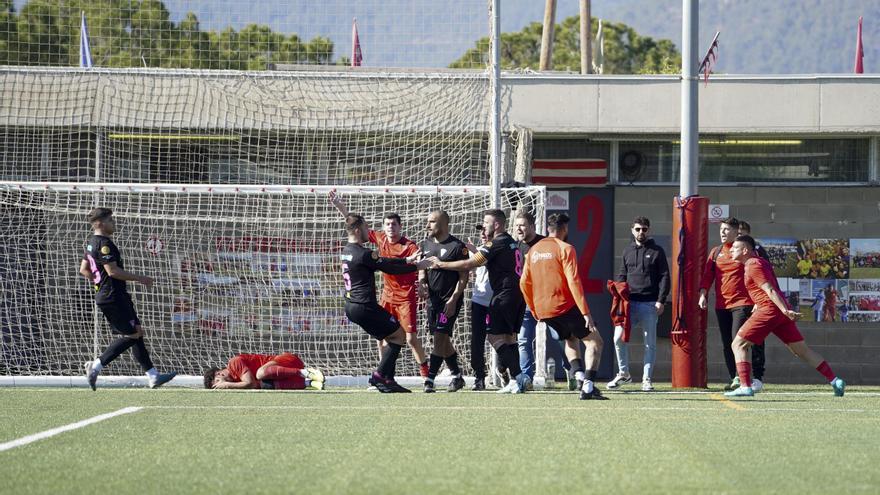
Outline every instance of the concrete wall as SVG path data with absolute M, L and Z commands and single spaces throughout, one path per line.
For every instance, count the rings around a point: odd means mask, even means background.
M 750 221 L 755 237 L 836 238 L 880 238 L 880 187 L 812 187 L 790 188 L 764 187 L 703 187 L 699 194 L 709 197 L 713 203 L 730 204 L 730 215 Z M 805 322 L 798 325 L 808 344 L 825 357 L 835 371 L 851 384 L 880 384 L 880 323 L 819 323 Z M 678 187 L 617 187 L 615 193 L 615 267 L 619 267 L 619 255 L 630 240 L 631 219 L 639 214 L 649 217 L 654 235 L 672 236 L 673 197 L 678 193 Z M 819 374 L 791 355 L 776 337 L 772 336 L 767 339 L 767 362 L 766 381 L 780 383 L 822 383 Z M 726 375 L 715 314 L 710 308 L 708 334 L 709 379 L 714 383 L 725 381 Z M 669 339 L 659 339 L 655 380 L 669 380 L 671 371 Z M 640 348 L 641 338 L 635 335 L 631 344 L 631 368 L 638 371 L 643 352 Z M 709 227 L 709 246 L 717 244 L 719 235 L 714 224 Z M 770 203 L 774 204 L 775 218 L 771 219 Z

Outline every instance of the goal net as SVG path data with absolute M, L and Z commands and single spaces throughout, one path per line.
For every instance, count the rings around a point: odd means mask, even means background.
M 489 187 L 376 187 L 126 184 L 4 182 L 0 184 L 0 237 L 0 287 L 4 295 L 0 316 L 2 336 L 0 375 L 79 375 L 82 363 L 108 345 L 113 335 L 102 318 L 96 318 L 93 288 L 77 273 L 85 241 L 91 233 L 85 216 L 96 204 L 113 208 L 118 230 L 114 236 L 127 269 L 156 278 L 153 288 L 128 284 L 146 331 L 147 342 L 157 366 L 197 376 L 209 365 L 222 365 L 236 353 L 297 353 L 308 365 L 320 367 L 332 375 L 364 375 L 376 365 L 376 343 L 344 316 L 339 251 L 346 240 L 341 217 L 328 201 L 328 191 L 336 188 L 352 212 L 360 212 L 378 229 L 384 212 L 395 211 L 401 215 L 405 234 L 418 243 L 424 236 L 427 213 L 440 208 L 451 214 L 451 232 L 464 240 L 473 235 L 482 211 L 490 207 Z M 525 209 L 543 220 L 545 190 L 541 187 L 502 189 L 501 206 L 512 214 Z M 455 329 L 455 343 L 466 369 L 470 351 L 469 301 Z M 107 371 L 114 375 L 139 375 L 135 361 L 123 355 Z M 399 375 L 417 375 L 415 364 L 407 352 L 399 362 Z M 424 340 L 424 318 L 419 318 L 420 334 Z

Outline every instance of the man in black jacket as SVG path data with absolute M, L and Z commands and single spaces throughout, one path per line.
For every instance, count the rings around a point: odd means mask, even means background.
M 633 242 L 624 249 L 620 271 L 616 280 L 620 282 L 627 282 L 630 293 L 630 314 L 631 328 L 641 328 L 644 336 L 645 347 L 642 391 L 654 390 L 651 379 L 656 349 L 656 330 L 658 318 L 663 312 L 664 304 L 670 290 L 670 281 L 668 265 L 664 250 L 648 237 L 650 222 L 646 217 L 635 217 L 632 228 Z M 617 376 L 607 384 L 607 389 L 616 389 L 632 380 L 629 370 L 629 363 L 627 343 L 623 341 L 623 327 L 616 327 L 614 337 L 614 342 L 619 368 Z

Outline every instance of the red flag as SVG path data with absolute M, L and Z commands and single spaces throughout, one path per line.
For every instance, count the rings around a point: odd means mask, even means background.
M 353 21 L 352 33 L 353 39 L 352 43 L 351 60 L 351 67 L 357 67 L 361 66 L 363 57 L 360 45 L 357 27 L 356 17 Z
M 863 19 L 860 15 L 858 22 L 857 34 L 856 55 L 855 60 L 854 73 L 861 74 L 864 72 L 863 67 L 863 56 L 862 31 L 862 21 Z
M 702 60 L 698 71 L 704 73 L 704 84 L 707 85 L 712 66 L 717 61 L 719 48 L 718 39 L 720 34 L 719 30 L 714 37 L 712 42 L 705 56 Z

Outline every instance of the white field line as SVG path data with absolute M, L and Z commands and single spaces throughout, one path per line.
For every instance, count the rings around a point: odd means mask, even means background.
M 142 406 L 145 409 L 180 410 L 314 410 L 318 411 L 335 410 L 343 411 L 350 410 L 377 410 L 390 411 L 409 410 L 413 411 L 438 410 L 457 411 L 480 410 L 561 411 L 627 410 L 644 411 L 719 411 L 719 407 L 627 407 L 622 408 L 586 405 L 577 407 L 573 406 L 556 407 L 502 405 L 498 406 L 441 406 L 426 404 L 422 406 L 403 406 L 399 405 L 377 406 L 289 405 L 261 405 L 167 406 Z M 742 412 L 820 412 L 843 413 L 867 413 L 880 414 L 880 410 L 848 408 L 844 409 L 824 408 L 781 408 L 777 407 L 763 408 L 743 407 Z M 748 400 L 735 402 L 742 405 L 749 404 Z M 709 404 L 721 404 L 714 401 Z
M 96 416 L 80 421 L 27 436 L 1 444 L 0 445 L 0 452 L 8 450 L 25 445 L 69 431 L 77 429 L 121 415 L 133 413 L 142 410 L 142 407 L 127 407 L 116 411 Z

